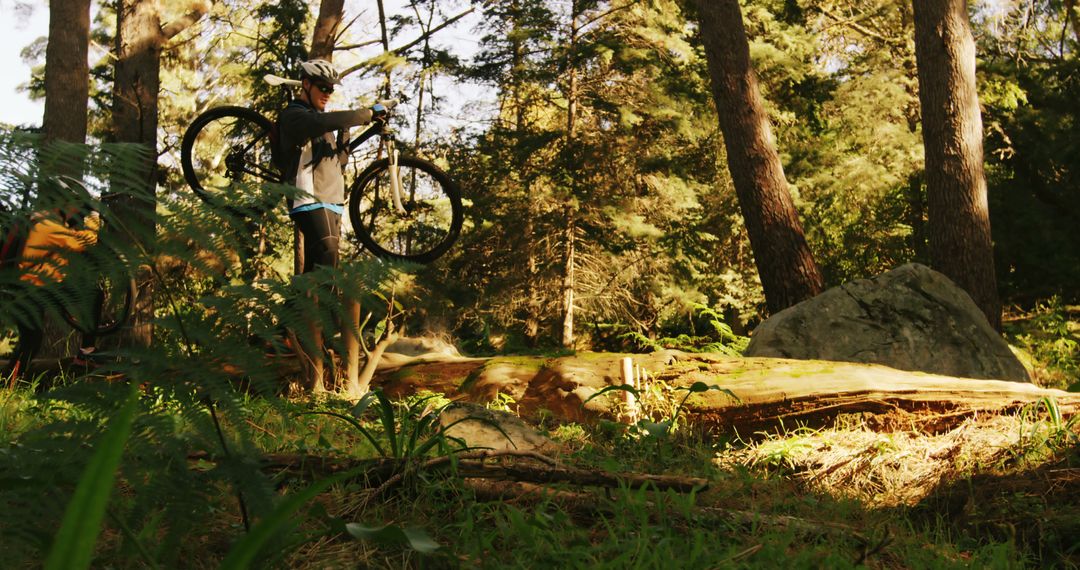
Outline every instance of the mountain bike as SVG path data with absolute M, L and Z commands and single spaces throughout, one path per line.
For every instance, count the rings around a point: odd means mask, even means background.
M 130 316 L 137 293 L 137 285 L 132 277 L 116 278 L 103 275 L 97 279 L 95 297 L 91 302 L 100 303 L 101 311 L 98 317 L 95 331 L 98 336 L 104 336 L 115 332 L 126 323 Z M 92 332 L 89 325 L 93 320 L 89 307 L 84 303 L 65 303 L 61 302 L 59 313 L 66 323 L 82 333 Z
M 346 190 L 348 218 L 356 238 L 377 257 L 423 263 L 432 262 L 448 251 L 459 235 L 463 220 L 463 209 L 460 189 L 447 173 L 430 161 L 416 157 L 400 155 L 392 128 L 384 121 L 376 121 L 346 144 L 349 154 L 374 137 L 379 141 L 378 158 L 366 166 Z M 185 131 L 181 146 L 181 164 L 185 179 L 197 196 L 209 204 L 253 203 L 261 184 L 284 182 L 273 162 L 278 136 L 276 124 L 252 108 L 233 106 L 212 108 L 198 116 Z

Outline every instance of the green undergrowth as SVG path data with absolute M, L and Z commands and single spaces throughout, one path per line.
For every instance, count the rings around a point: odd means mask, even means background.
M 175 396 L 143 388 L 118 470 L 98 475 L 94 484 L 112 491 L 93 545 L 91 567 L 430 568 L 1007 568 L 1075 563 L 1075 502 L 1056 502 L 1045 488 L 1000 483 L 1032 472 L 1050 476 L 1078 466 L 1076 423 L 1055 416 L 1050 405 L 1032 409 L 1010 459 L 954 479 L 916 507 L 878 508 L 851 497 L 808 487 L 795 458 L 817 433 L 803 428 L 750 441 L 711 436 L 688 421 L 677 421 L 661 430 L 607 422 L 591 425 L 542 422 L 541 431 L 562 444 L 561 466 L 703 478 L 709 488 L 689 493 L 625 487 L 605 490 L 567 484 L 551 486 L 561 497 L 516 494 L 493 500 L 491 488 L 456 477 L 453 468 L 403 471 L 397 485 L 373 497 L 372 488 L 380 484 L 356 470 L 306 475 L 283 468 L 257 468 L 269 456 L 346 459 L 354 466 L 388 457 L 421 461 L 451 452 L 461 444 L 439 436 L 435 414 L 450 401 L 434 393 L 393 401 L 374 395 L 358 403 L 330 399 L 318 402 L 247 396 L 233 402 L 220 427 L 225 434 L 245 432 L 243 441 L 226 436 L 226 453 L 209 430 L 213 414 L 174 401 Z M 0 547 L 12 568 L 38 566 L 62 542 L 54 536 L 71 503 L 120 406 L 125 387 L 71 384 L 37 396 L 27 388 L 3 392 L 0 402 Z M 754 463 L 724 462 L 724 456 L 757 448 L 771 460 Z M 879 444 L 881 454 L 900 451 L 896 445 Z
M 1039 303 L 1032 309 L 1025 311 L 1015 310 L 1006 315 L 1004 329 L 1009 343 L 1021 351 L 1020 358 L 1025 360 L 1035 383 L 1045 387 L 1080 391 L 1080 306 L 1065 305 L 1057 296 Z

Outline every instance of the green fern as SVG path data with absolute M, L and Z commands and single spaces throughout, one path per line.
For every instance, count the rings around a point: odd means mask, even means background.
M 0 549 L 13 567 L 32 566 L 44 560 L 103 423 L 123 403 L 126 386 L 141 386 L 142 392 L 118 475 L 122 491 L 109 498 L 105 525 L 115 531 L 95 549 L 121 560 L 139 560 L 139 566 L 179 567 L 193 560 L 221 560 L 225 549 L 207 552 L 189 537 L 207 532 L 238 540 L 247 533 L 242 523 L 265 520 L 279 509 L 278 483 L 258 467 L 263 453 L 252 434 L 248 394 L 263 395 L 283 416 L 292 414 L 276 396 L 286 390 L 278 369 L 265 355 L 265 346 L 287 328 L 308 345 L 310 324 L 335 332 L 346 315 L 342 299 L 358 299 L 373 314 L 362 334 L 372 336 L 398 274 L 394 265 L 349 259 L 338 269 L 325 269 L 294 278 L 280 260 L 291 253 L 288 228 L 278 213 L 255 219 L 250 213 L 281 202 L 290 190 L 272 185 L 252 189 L 254 198 L 237 209 L 216 208 L 194 200 L 185 189 L 162 191 L 156 198 L 153 235 L 132 221 L 131 204 L 148 204 L 144 190 L 146 151 L 137 145 L 46 145 L 32 134 L 0 132 L 0 220 L 6 226 L 25 220 L 32 210 L 44 206 L 40 184 L 55 172 L 79 173 L 104 224 L 98 244 L 83 254 L 66 254 L 65 281 L 28 288 L 15 271 L 0 270 L 0 323 L 10 329 L 18 319 L 35 318 L 37 307 L 54 299 L 83 316 L 94 299 L 90 285 L 101 275 L 137 275 L 154 292 L 155 344 L 148 348 L 104 340 L 100 349 L 105 360 L 99 368 L 41 396 L 18 412 L 37 418 L 37 425 L 9 435 L 0 445 Z M 310 535 L 299 534 L 275 545 L 300 545 Z M 329 347 L 342 353 L 341 339 L 329 338 Z M 102 381 L 106 378 L 123 378 L 119 386 Z M 190 458 L 205 457 L 202 468 Z

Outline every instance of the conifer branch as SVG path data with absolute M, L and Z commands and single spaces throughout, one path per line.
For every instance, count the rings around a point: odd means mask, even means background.
M 827 9 L 823 6 L 816 6 L 817 10 L 840 26 L 849 28 L 865 36 L 879 41 L 887 45 L 898 46 L 902 46 L 903 42 L 896 39 L 887 37 L 880 33 L 864 26 L 858 23 L 852 18 L 845 19 Z

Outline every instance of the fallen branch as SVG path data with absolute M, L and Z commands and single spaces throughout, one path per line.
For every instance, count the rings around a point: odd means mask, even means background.
M 612 514 L 611 502 L 589 493 L 563 490 L 555 490 L 536 484 L 519 482 L 466 479 L 466 483 L 479 499 L 533 504 L 548 500 L 557 502 L 572 514 L 584 516 L 589 520 L 597 513 Z M 702 519 L 724 522 L 735 526 L 746 527 L 768 526 L 792 531 L 803 536 L 816 537 L 835 535 L 851 537 L 865 547 L 870 545 L 872 541 L 852 527 L 837 523 L 805 519 L 784 515 L 774 515 L 713 507 L 696 507 L 687 515 L 700 523 Z M 672 508 L 666 515 L 677 517 L 687 516 Z M 647 500 L 643 506 L 652 510 L 661 506 Z M 884 544 L 874 546 L 871 550 L 874 554 L 884 548 Z
M 707 479 L 675 476 L 634 473 L 616 473 L 598 470 L 587 470 L 564 467 L 542 467 L 534 465 L 518 463 L 510 464 L 491 464 L 474 461 L 463 461 L 459 463 L 458 470 L 463 477 L 493 479 L 509 479 L 518 481 L 545 484 L 558 483 L 567 483 L 584 486 L 618 487 L 625 486 L 632 488 L 654 487 L 659 490 L 673 490 L 679 492 L 701 491 L 707 489 L 708 483 Z
M 407 476 L 417 471 L 444 466 L 456 461 L 482 461 L 486 459 L 501 457 L 526 457 L 539 460 L 550 465 L 554 465 L 556 461 L 533 451 L 509 450 L 481 450 L 479 451 L 467 452 L 450 456 L 442 456 L 425 461 L 412 470 L 408 469 L 408 463 L 405 464 L 405 469 L 400 470 L 372 492 L 368 500 L 378 497 L 401 482 Z
M 380 484 L 372 492 L 372 497 L 379 496 L 402 482 L 406 477 L 419 471 L 432 470 L 456 464 L 458 474 L 464 478 L 504 480 L 542 484 L 564 483 L 581 486 L 594 486 L 614 488 L 624 486 L 635 489 L 647 487 L 680 492 L 702 491 L 708 488 L 708 479 L 643 473 L 620 473 L 558 466 L 554 459 L 534 451 L 524 450 L 478 450 L 427 459 L 421 462 L 407 459 L 373 459 L 363 460 L 295 454 L 267 454 L 261 460 L 261 469 L 265 471 L 290 472 L 297 475 L 315 478 L 328 476 L 366 465 L 365 475 L 369 482 Z M 505 463 L 491 464 L 488 459 L 518 458 L 531 459 L 537 463 Z M 188 455 L 190 460 L 212 460 L 208 453 L 202 452 Z
M 304 454 L 267 454 L 262 456 L 259 461 L 260 470 L 277 474 L 286 473 L 303 478 L 316 479 L 326 477 L 365 466 L 364 476 L 372 484 L 384 484 L 399 481 L 403 472 L 411 466 L 415 469 L 430 469 L 445 466 L 454 461 L 475 461 L 494 458 L 511 457 L 528 458 L 550 465 L 557 464 L 554 459 L 532 451 L 520 450 L 478 450 L 451 455 L 432 458 L 417 464 L 417 460 L 385 458 L 362 459 Z M 217 461 L 216 457 L 204 450 L 187 454 L 188 461 Z

